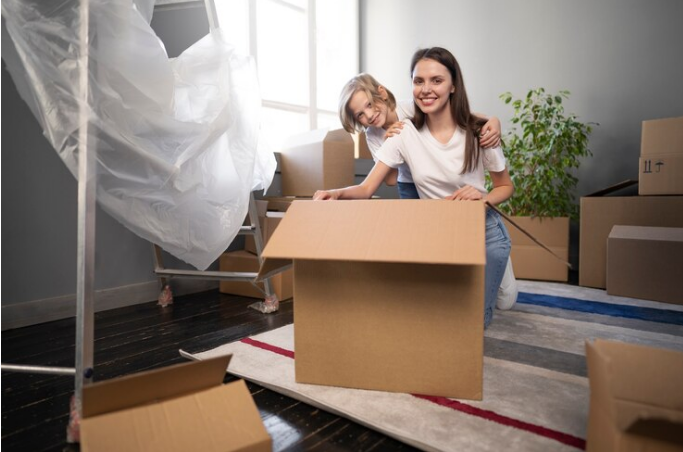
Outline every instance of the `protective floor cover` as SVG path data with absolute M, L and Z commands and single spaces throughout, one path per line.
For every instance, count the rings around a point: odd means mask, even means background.
M 86 107 L 89 151 L 97 150 L 98 164 L 97 200 L 106 211 L 132 231 L 199 269 L 205 269 L 221 254 L 235 237 L 246 214 L 250 191 L 269 188 L 277 164 L 271 152 L 257 150 L 260 102 L 256 68 L 251 57 L 237 55 L 219 30 L 214 30 L 174 60 L 169 59 L 162 44 L 149 25 L 155 1 L 90 0 L 89 5 L 89 98 Z M 72 173 L 77 177 L 79 117 L 80 2 L 76 0 L 7 0 L 2 2 L 3 31 L 2 56 L 20 94 L 42 126 L 45 135 Z

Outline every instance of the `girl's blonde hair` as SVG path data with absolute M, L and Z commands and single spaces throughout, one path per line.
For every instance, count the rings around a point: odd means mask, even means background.
M 341 91 L 339 102 L 339 115 L 342 126 L 348 133 L 362 132 L 363 128 L 361 124 L 357 122 L 348 105 L 354 94 L 358 91 L 364 91 L 373 104 L 373 106 L 375 102 L 384 103 L 390 111 L 396 109 L 396 101 L 394 95 L 387 89 L 381 85 L 375 78 L 366 73 L 362 73 L 349 80 Z M 386 100 L 381 97 L 380 88 L 381 86 L 387 94 Z

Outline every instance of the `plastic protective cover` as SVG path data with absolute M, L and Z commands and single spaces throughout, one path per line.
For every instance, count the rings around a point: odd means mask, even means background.
M 257 150 L 260 101 L 256 69 L 252 57 L 238 55 L 219 30 L 214 30 L 174 60 L 169 60 L 162 43 L 149 26 L 154 0 L 89 0 L 89 102 L 84 107 L 87 111 L 89 150 L 97 150 L 98 166 L 97 200 L 103 209 L 139 236 L 159 245 L 168 252 L 202 270 L 207 268 L 232 242 L 244 220 L 251 191 L 269 188 L 277 164 L 272 152 Z M 45 135 L 72 173 L 77 176 L 79 118 L 79 39 L 80 9 L 78 0 L 2 0 L 3 29 L 2 56 L 20 94 L 42 126 Z

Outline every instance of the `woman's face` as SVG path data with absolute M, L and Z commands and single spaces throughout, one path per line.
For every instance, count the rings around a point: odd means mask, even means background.
M 356 122 L 365 127 L 376 127 L 380 128 L 384 126 L 386 122 L 388 109 L 386 104 L 382 102 L 373 102 L 364 91 L 356 91 L 351 98 L 348 104 L 350 110 Z
M 422 59 L 416 65 L 413 71 L 413 96 L 417 105 L 424 113 L 428 115 L 441 113 L 449 108 L 450 98 L 450 94 L 454 92 L 455 88 L 450 73 L 446 67 L 437 61 L 430 59 Z

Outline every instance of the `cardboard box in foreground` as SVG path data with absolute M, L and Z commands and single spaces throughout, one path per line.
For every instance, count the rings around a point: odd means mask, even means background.
M 587 440 L 587 452 L 634 451 L 683 451 L 683 392 L 681 388 L 681 378 L 683 374 L 683 353 L 674 351 L 610 341 L 598 340 L 586 343 L 586 352 L 590 390 L 590 407 Z
M 287 196 L 313 196 L 316 190 L 339 188 L 354 184 L 354 162 L 355 146 L 352 136 L 342 129 L 330 131 L 319 129 L 292 137 L 286 142 L 281 152 L 282 195 Z
M 213 452 L 244 451 L 268 451 L 272 449 L 271 440 L 261 420 L 259 413 L 243 380 L 222 385 L 230 355 L 208 360 L 186 363 L 93 384 L 85 387 L 83 391 L 83 417 L 81 421 L 81 449 L 85 452 L 175 452 L 195 450 Z
M 683 304 L 683 228 L 646 227 L 640 226 L 625 226 L 615 225 L 608 238 L 607 253 L 607 271 L 606 286 L 608 294 L 636 298 L 672 303 Z
M 294 260 L 295 369 L 297 382 L 397 392 L 414 393 L 481 400 L 483 387 L 483 304 L 485 253 L 484 205 L 480 203 L 433 200 L 360 200 L 356 201 L 294 202 L 264 250 L 265 261 L 261 271 L 264 275 Z M 430 233 L 417 233 L 427 228 Z
M 589 196 L 581 198 L 579 273 L 579 285 L 589 287 L 606 288 L 606 268 L 607 242 L 608 236 L 614 225 L 673 227 L 683 227 L 683 196 L 626 196 L 622 197 L 608 196 Z
M 561 261 L 533 241 L 506 220 L 503 220 L 509 233 L 512 245 L 511 256 L 515 278 L 522 279 L 557 281 L 568 281 L 568 267 Z M 547 218 L 514 216 L 511 220 L 531 234 L 554 252 L 558 256 L 567 261 L 569 252 L 569 217 Z

